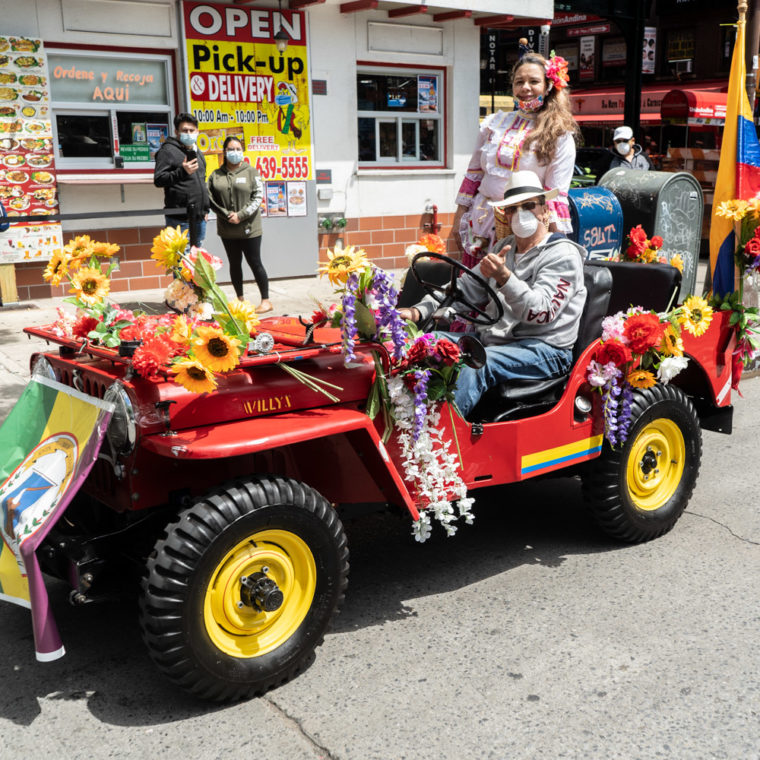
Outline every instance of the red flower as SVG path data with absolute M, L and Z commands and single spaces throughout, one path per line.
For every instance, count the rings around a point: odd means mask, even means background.
M 646 247 L 647 239 L 647 234 L 643 229 L 641 225 L 639 224 L 629 232 L 629 239 L 631 244 L 640 250 L 642 250 Z
M 85 315 L 81 315 L 72 326 L 72 332 L 75 337 L 84 339 L 87 338 L 89 332 L 94 329 L 99 323 L 99 321 L 93 317 Z
M 624 334 L 627 339 L 630 348 L 634 353 L 643 354 L 649 349 L 659 345 L 662 339 L 665 326 L 661 324 L 658 316 L 649 312 L 643 314 L 635 314 L 627 319 L 624 326 Z
M 132 359 L 132 366 L 139 375 L 147 379 L 159 376 L 159 370 L 166 367 L 170 359 L 178 353 L 178 346 L 165 334 L 150 336 L 136 349 Z
M 409 349 L 404 360 L 407 365 L 421 363 L 427 359 L 431 353 L 431 342 L 428 335 L 424 335 L 416 340 Z
M 603 365 L 612 362 L 618 367 L 623 365 L 632 360 L 631 352 L 627 346 L 617 339 L 611 339 L 604 342 L 601 346 L 597 354 L 596 361 Z
M 639 257 L 644 249 L 639 249 L 632 245 L 626 249 L 626 256 L 630 259 L 636 261 Z
M 745 244 L 744 251 L 746 255 L 754 258 L 760 255 L 760 241 L 757 237 L 753 237 Z
M 139 329 L 136 325 L 132 324 L 125 327 L 120 330 L 119 335 L 120 339 L 126 341 L 132 341 L 141 340 L 142 335 Z
M 459 347 L 451 341 L 445 338 L 441 338 L 437 342 L 434 349 L 434 355 L 447 366 L 451 366 L 459 360 L 460 352 Z
M 656 235 L 651 238 L 650 242 L 652 247 L 656 249 L 661 248 L 663 244 L 663 240 L 661 236 Z

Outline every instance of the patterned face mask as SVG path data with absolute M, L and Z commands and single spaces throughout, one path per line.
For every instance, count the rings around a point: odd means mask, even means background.
M 518 99 L 517 101 L 519 110 L 528 113 L 534 112 L 540 109 L 544 103 L 544 95 L 540 95 L 528 101 Z

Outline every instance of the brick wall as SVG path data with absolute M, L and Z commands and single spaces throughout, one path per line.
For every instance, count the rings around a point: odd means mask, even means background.
M 82 230 L 67 232 L 63 235 L 65 243 L 79 235 L 88 234 L 93 240 L 118 244 L 121 250 L 116 254 L 120 260 L 120 269 L 111 274 L 111 293 L 166 287 L 172 281 L 169 276 L 163 275 L 150 256 L 152 241 L 162 228 L 152 226 L 106 230 Z M 68 295 L 68 286 L 52 286 L 45 282 L 42 275 L 48 262 L 16 264 L 16 284 L 20 301 L 31 301 L 58 296 Z
M 344 246 L 354 245 L 363 248 L 372 262 L 385 269 L 395 269 L 408 267 L 408 261 L 405 255 L 406 246 L 418 241 L 422 235 L 432 231 L 423 226 L 431 221 L 432 214 L 374 217 L 348 218 L 347 225 L 341 233 L 320 233 L 319 238 L 319 263 L 327 261 L 327 249 L 333 249 L 338 239 L 342 238 Z M 438 214 L 438 221 L 442 226 L 438 233 L 446 243 L 448 255 L 458 258 L 458 249 L 450 232 L 454 214 Z

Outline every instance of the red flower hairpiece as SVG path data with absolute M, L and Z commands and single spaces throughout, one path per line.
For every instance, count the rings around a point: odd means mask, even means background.
M 552 54 L 545 65 L 547 78 L 552 81 L 555 87 L 561 89 L 567 86 L 569 82 L 568 63 L 563 57 Z

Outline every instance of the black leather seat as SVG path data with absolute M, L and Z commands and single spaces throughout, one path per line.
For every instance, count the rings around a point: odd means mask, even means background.
M 452 267 L 440 260 L 433 260 L 427 261 L 421 260 L 415 265 L 422 279 L 433 284 L 444 286 L 451 280 Z M 427 292 L 418 283 L 410 267 L 407 272 L 397 303 L 399 308 L 410 307 L 420 302 Z
M 553 406 L 559 398 L 569 376 L 563 375 L 545 380 L 510 381 L 490 388 L 482 397 L 468 417 L 474 421 L 500 421 L 538 413 Z M 584 281 L 587 292 L 586 303 L 580 319 L 578 336 L 573 348 L 573 365 L 584 350 L 595 340 L 601 337 L 601 320 L 610 313 L 609 304 L 613 282 L 613 274 L 608 267 L 589 266 L 587 262 L 584 266 Z
M 612 291 L 607 313 L 612 314 L 626 310 L 632 306 L 639 306 L 659 312 L 667 311 L 675 305 L 682 279 L 680 271 L 670 264 L 643 264 L 632 262 L 627 262 L 596 260 L 587 260 L 584 265 L 608 269 L 612 275 Z

